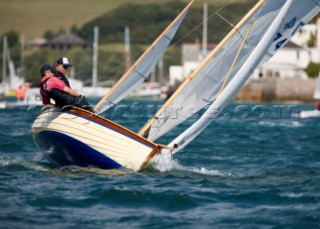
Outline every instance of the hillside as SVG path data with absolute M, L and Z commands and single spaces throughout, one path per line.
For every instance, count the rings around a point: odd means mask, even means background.
M 171 0 L 171 2 L 147 4 L 143 5 L 132 3 L 124 4 L 104 14 L 85 24 L 80 29 L 75 32 L 90 42 L 93 38 L 92 33 L 94 27 L 98 24 L 100 33 L 100 43 L 113 43 L 121 41 L 124 35 L 124 27 L 127 26 L 130 28 L 131 42 L 137 44 L 148 44 L 175 18 L 186 5 L 184 1 L 175 1 Z M 251 8 L 253 1 L 249 3 L 244 3 L 236 2 L 222 8 L 220 4 L 208 4 L 208 34 L 210 34 L 208 41 L 214 43 L 220 39 L 222 34 L 228 30 L 230 25 L 223 18 L 227 18 L 231 24 L 235 23 Z M 195 5 L 189 12 L 176 35 L 173 42 L 178 41 L 182 39 L 186 42 L 195 42 L 202 38 L 203 5 Z M 219 10 L 219 15 L 213 14 Z
M 53 1 L 37 0 L 0 0 L 1 9 L 0 10 L 0 37 L 5 33 L 11 30 L 15 30 L 19 33 L 24 35 L 26 40 L 36 37 L 42 37 L 45 31 L 50 30 L 54 32 L 57 32 L 63 29 L 68 31 L 74 25 L 81 27 L 86 23 L 103 14 L 121 5 L 129 2 L 142 4 L 159 3 L 158 0 L 92 0 L 57 0 Z M 201 5 L 205 2 L 217 4 L 225 4 L 229 2 L 252 2 L 252 0 L 198 0 L 195 5 Z M 161 0 L 162 4 L 171 0 Z M 187 3 L 189 1 L 182 0 Z

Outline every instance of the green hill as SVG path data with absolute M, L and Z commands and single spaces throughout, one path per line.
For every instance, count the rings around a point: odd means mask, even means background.
M 0 36 L 9 31 L 12 30 L 24 35 L 26 40 L 36 37 L 42 37 L 45 31 L 50 30 L 56 33 L 62 30 L 69 30 L 74 25 L 80 28 L 86 23 L 123 4 L 128 3 L 148 4 L 153 3 L 164 3 L 170 1 L 168 0 L 117 0 L 56 0 L 52 1 L 48 0 L 0 0 L 0 22 Z M 205 2 L 217 4 L 224 4 L 231 1 L 229 0 L 198 0 L 195 5 L 201 5 Z M 251 0 L 236 0 L 232 2 L 254 2 Z M 185 0 L 182 2 L 189 3 Z
M 129 25 L 131 38 L 131 43 L 140 44 L 150 44 L 156 36 L 160 34 L 181 11 L 186 5 L 184 1 L 176 1 L 171 0 L 170 2 L 160 3 L 153 3 L 142 5 L 134 3 L 130 3 L 124 4 L 90 21 L 75 32 L 90 42 L 93 38 L 93 28 L 97 25 L 99 26 L 100 36 L 99 42 L 105 44 L 118 42 L 123 40 L 124 34 L 124 27 Z M 222 7 L 220 3 L 208 4 L 208 26 L 209 42 L 214 43 L 220 40 L 222 34 L 231 28 L 231 24 L 235 24 L 252 6 L 254 2 L 250 0 L 250 3 L 236 2 L 232 4 Z M 202 38 L 203 6 L 198 4 L 193 6 L 190 10 L 184 21 L 180 27 L 174 39 L 173 43 L 182 39 L 185 42 L 194 42 Z M 214 13 L 219 11 L 219 15 Z M 228 19 L 230 23 L 226 23 Z

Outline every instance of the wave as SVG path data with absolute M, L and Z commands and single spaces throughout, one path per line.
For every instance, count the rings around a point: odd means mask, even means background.
M 179 171 L 184 172 L 189 172 L 195 174 L 200 174 L 212 176 L 230 176 L 232 175 L 228 173 L 224 173 L 218 170 L 214 170 L 208 169 L 202 167 L 200 168 L 188 167 L 180 165 L 176 160 L 172 158 L 171 154 L 167 153 L 159 155 L 151 160 L 151 165 L 152 163 L 153 168 L 161 172 Z
M 18 167 L 29 170 L 42 171 L 48 171 L 51 169 L 42 164 L 37 163 L 33 161 L 29 161 L 22 157 L 10 158 L 12 157 L 0 157 L 0 168 L 14 167 Z
M 258 122 L 258 125 L 262 126 L 271 127 L 284 127 L 293 128 L 297 128 L 305 126 L 306 125 L 298 121 L 273 121 L 269 120 L 271 121 L 262 121 Z

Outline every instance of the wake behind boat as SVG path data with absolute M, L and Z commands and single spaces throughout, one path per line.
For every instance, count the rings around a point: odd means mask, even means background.
M 295 0 L 260 0 L 228 34 L 191 74 L 151 119 L 141 129 L 138 133 L 134 133 L 129 130 L 94 113 L 77 108 L 65 109 L 50 108 L 41 113 L 32 126 L 33 139 L 45 157 L 50 161 L 58 165 L 65 165 L 72 164 L 82 166 L 92 166 L 102 168 L 118 168 L 123 167 L 137 171 L 141 170 L 158 153 L 175 153 L 181 150 L 205 129 L 221 112 L 250 76 L 258 65 L 267 60 L 289 41 L 292 36 L 297 32 L 320 11 L 320 0 L 309 0 L 305 1 Z M 137 61 L 109 91 L 93 109 L 97 112 L 104 112 L 127 96 L 131 91 L 142 83 L 148 76 L 165 51 L 190 7 L 195 2 L 193 0 L 146 51 Z M 205 107 L 209 107 L 197 121 L 166 146 L 153 143 L 159 138 Z

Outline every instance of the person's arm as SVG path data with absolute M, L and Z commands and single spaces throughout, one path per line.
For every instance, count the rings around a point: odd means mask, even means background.
M 78 97 L 81 95 L 69 87 L 67 86 L 66 85 L 63 89 L 63 91 L 71 95 Z

